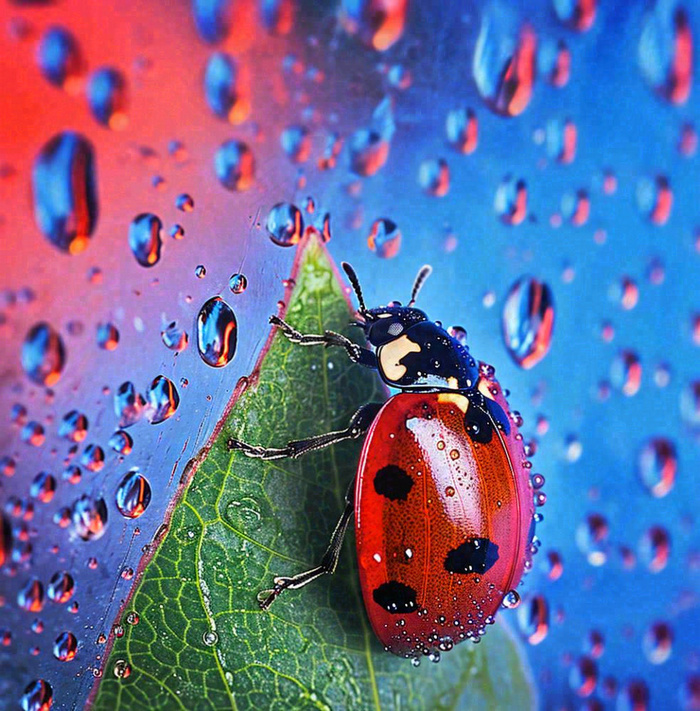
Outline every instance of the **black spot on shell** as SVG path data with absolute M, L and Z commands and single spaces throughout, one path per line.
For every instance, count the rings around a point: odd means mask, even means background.
M 376 492 L 381 495 L 394 501 L 401 500 L 405 501 L 410 491 L 414 484 L 412 477 L 403 469 L 394 465 L 388 465 L 377 471 L 374 480 L 374 487 Z
M 449 572 L 461 574 L 478 573 L 482 574 L 489 570 L 498 560 L 498 545 L 485 538 L 470 538 L 455 549 L 451 550 L 446 557 L 444 567 Z
M 394 614 L 404 614 L 416 611 L 418 608 L 416 600 L 417 594 L 413 588 L 397 581 L 389 581 L 376 588 L 373 592 L 373 598 L 375 602 L 388 612 Z
M 492 422 L 487 410 L 483 395 L 479 393 L 468 394 L 469 400 L 469 406 L 466 413 L 464 422 L 466 431 L 472 441 L 483 444 L 487 444 L 491 441 L 493 428 Z

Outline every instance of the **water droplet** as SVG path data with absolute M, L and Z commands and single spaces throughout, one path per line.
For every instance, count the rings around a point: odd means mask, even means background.
M 642 75 L 658 96 L 674 104 L 681 104 L 686 102 L 690 94 L 693 76 L 693 41 L 691 29 L 685 9 L 674 2 L 666 0 L 658 0 L 648 15 L 641 35 L 638 50 L 638 58 Z
M 210 108 L 218 117 L 236 125 L 241 123 L 249 117 L 251 106 L 247 72 L 243 71 L 235 59 L 227 53 L 218 52 L 211 55 L 206 67 L 204 78 L 204 90 L 206 101 Z
M 55 640 L 53 648 L 53 654 L 56 659 L 63 662 L 71 661 L 75 658 L 77 651 L 77 639 L 71 632 L 62 632 Z
M 527 25 L 518 28 L 518 22 L 512 9 L 495 2 L 484 16 L 474 54 L 472 71 L 479 93 L 487 106 L 496 113 L 505 116 L 516 116 L 524 111 L 531 98 L 535 75 L 536 37 L 534 31 Z
M 471 154 L 476 149 L 478 142 L 478 121 L 474 112 L 470 109 L 459 108 L 450 111 L 447 116 L 445 128 L 448 141 L 453 148 L 458 151 L 465 154 Z
M 129 677 L 131 673 L 131 668 L 129 664 L 124 660 L 117 660 L 114 665 L 113 670 L 114 676 L 120 679 L 124 679 Z
M 247 286 L 247 277 L 243 274 L 239 273 L 235 273 L 230 277 L 229 282 L 229 288 L 233 294 L 242 294 L 246 290 Z
M 303 126 L 294 125 L 286 128 L 282 131 L 280 141 L 282 149 L 292 162 L 298 163 L 302 163 L 307 161 L 310 155 L 311 147 L 311 141 L 310 134 L 307 128 Z
M 150 503 L 151 497 L 151 488 L 149 482 L 140 472 L 137 468 L 133 468 L 124 477 L 117 488 L 116 497 L 116 502 L 119 512 L 126 518 L 137 518 L 143 514 Z
M 151 213 L 141 213 L 134 218 L 130 224 L 128 237 L 130 249 L 139 264 L 144 267 L 149 268 L 157 264 L 161 257 L 162 241 L 161 233 L 163 226 L 161 220 L 155 215 Z
M 504 224 L 511 225 L 518 225 L 523 222 L 527 214 L 527 188 L 524 180 L 515 179 L 513 176 L 509 175 L 503 179 L 498 188 L 494 200 L 494 209 L 499 218 Z
M 642 368 L 641 364 L 637 355 L 634 351 L 627 349 L 623 349 L 617 354 L 611 365 L 610 376 L 612 384 L 622 392 L 625 396 L 634 396 L 639 390 L 641 384 Z
M 98 213 L 95 170 L 92 145 L 81 134 L 65 131 L 54 136 L 42 147 L 33 164 L 32 179 L 35 218 L 40 230 L 51 243 L 62 251 L 77 254 L 85 249 L 96 225 Z
M 205 266 L 200 264 L 195 269 L 195 276 L 200 279 L 204 278 L 206 275 L 206 268 Z
M 581 32 L 586 32 L 591 28 L 595 19 L 597 4 L 597 0 L 553 0 L 554 9 L 559 20 L 565 25 L 571 29 Z
M 96 472 L 101 470 L 104 465 L 105 456 L 104 451 L 101 446 L 94 444 L 88 444 L 85 448 L 81 457 L 81 462 L 89 471 Z
M 445 495 L 448 497 L 452 497 L 454 496 L 456 492 L 454 487 L 450 486 L 449 486 L 445 488 Z
M 56 480 L 54 476 L 47 472 L 40 472 L 33 480 L 30 489 L 30 495 L 42 503 L 48 503 L 53 499 L 56 489 Z
M 39 447 L 45 442 L 45 431 L 43 426 L 39 423 L 35 421 L 28 421 L 23 427 L 20 434 L 22 441 L 23 441 L 33 446 Z
M 386 259 L 395 257 L 398 253 L 401 245 L 402 235 L 397 225 L 392 220 L 385 218 L 374 220 L 368 238 L 368 247 L 380 257 Z
M 184 239 L 185 232 L 183 227 L 178 224 L 174 224 L 170 230 L 170 235 L 173 239 L 180 240 Z
M 548 121 L 546 129 L 546 142 L 547 152 L 550 157 L 562 164 L 568 164 L 572 163 L 576 154 L 577 140 L 577 129 L 575 124 L 570 119 L 564 121 L 556 120 Z
M 135 611 L 130 611 L 126 617 L 126 622 L 130 625 L 135 625 L 139 624 L 140 620 L 139 614 Z
M 136 392 L 135 388 L 132 382 L 127 381 L 121 384 L 115 393 L 114 398 L 114 405 L 115 413 L 119 419 L 119 427 L 124 428 L 131 426 L 137 422 L 143 414 L 144 400 L 141 394 Z
M 72 597 L 74 593 L 75 585 L 73 578 L 67 571 L 56 572 L 51 578 L 47 587 L 47 595 L 49 599 L 58 604 L 63 604 L 69 601 Z
M 278 203 L 271 208 L 267 218 L 266 227 L 269 235 L 272 241 L 279 246 L 286 247 L 296 245 L 302 237 L 304 228 L 303 220 L 301 212 L 296 206 L 290 203 Z
M 42 322 L 33 326 L 27 334 L 23 343 L 21 355 L 22 366 L 27 376 L 34 382 L 40 385 L 49 386 L 55 385 L 60 378 L 65 364 L 65 348 L 60 334 L 49 324 Z
M 48 28 L 42 36 L 37 51 L 37 59 L 41 73 L 51 84 L 72 92 L 77 88 L 78 81 L 84 70 L 84 64 L 78 43 L 73 34 L 63 27 L 55 26 Z
M 97 325 L 97 342 L 99 347 L 104 350 L 112 351 L 116 349 L 119 342 L 120 335 L 116 326 L 111 323 L 105 323 Z
M 666 496 L 674 486 L 677 467 L 677 458 L 675 445 L 668 439 L 661 437 L 654 437 L 647 441 L 641 450 L 638 457 L 638 474 L 642 483 L 652 496 L 659 498 Z
M 31 682 L 25 687 L 24 692 L 20 700 L 20 703 L 23 711 L 49 711 L 53 702 L 53 691 L 51 685 L 42 679 L 38 679 Z
M 171 350 L 178 352 L 184 351 L 188 344 L 189 338 L 186 332 L 178 325 L 176 321 L 173 321 L 161 331 L 161 337 L 165 346 Z
M 546 569 L 548 578 L 552 581 L 558 580 L 563 573 L 563 561 L 561 556 L 558 551 L 550 550 L 546 556 Z
M 111 449 L 121 455 L 127 455 L 132 451 L 133 445 L 133 439 L 128 433 L 122 430 L 117 430 L 111 436 L 108 443 Z
M 646 683 L 640 679 L 632 679 L 619 689 L 615 707 L 616 711 L 648 711 L 649 693 Z
M 589 697 L 594 691 L 596 687 L 598 678 L 598 672 L 597 665 L 594 660 L 587 656 L 583 656 L 576 660 L 571 667 L 569 674 L 569 684 L 572 690 L 579 696 L 583 698 Z
M 176 208 L 181 211 L 187 213 L 191 213 L 194 209 L 194 200 L 191 195 L 185 193 L 181 193 L 176 199 Z
M 538 645 L 546 638 L 549 628 L 549 606 L 547 600 L 541 595 L 529 595 L 524 597 L 517 610 L 517 618 L 519 630 L 525 639 L 532 645 Z
M 601 514 L 589 514 L 583 522 L 578 525 L 576 532 L 576 542 L 579 549 L 586 557 L 590 564 L 597 567 L 601 566 L 607 561 L 608 555 L 608 541 L 609 529 L 607 521 Z
M 538 69 L 540 74 L 548 83 L 557 88 L 561 88 L 567 85 L 570 78 L 571 60 L 571 54 L 565 42 L 561 40 L 556 41 L 550 39 L 543 42 L 540 47 L 538 54 Z
M 250 148 L 244 142 L 236 140 L 229 140 L 222 144 L 217 151 L 214 158 L 214 164 L 216 175 L 223 187 L 232 191 L 246 191 L 253 185 L 255 174 L 255 158 Z
M 229 305 L 219 297 L 212 297 L 201 308 L 197 318 L 197 342 L 199 354 L 204 362 L 213 367 L 223 367 L 231 361 L 235 354 L 237 342 L 237 324 L 234 312 Z
M 118 70 L 111 67 L 104 67 L 95 71 L 90 78 L 87 89 L 88 104 L 94 118 L 102 125 L 114 130 L 124 130 L 128 124 L 128 118 L 126 112 L 128 100 L 126 77 Z
M 202 638 L 205 645 L 210 646 L 214 646 L 218 641 L 218 635 L 214 630 L 209 630 L 204 633 Z
M 636 201 L 640 212 L 655 225 L 662 226 L 667 222 L 670 216 L 673 203 L 673 192 L 667 177 L 658 174 L 655 178 L 644 177 L 638 181 L 636 189 Z
M 680 400 L 681 417 L 687 426 L 694 430 L 700 429 L 700 380 L 692 381 L 686 385 L 681 393 Z
M 108 514 L 106 503 L 103 498 L 93 498 L 86 494 L 75 501 L 73 504 L 71 513 L 73 525 L 77 534 L 85 541 L 95 540 L 101 537 L 104 533 L 107 524 Z
M 158 375 L 152 382 L 146 393 L 146 404 L 144 412 L 147 420 L 152 424 L 158 424 L 170 418 L 178 408 L 180 399 L 179 394 L 173 382 L 163 375 Z
M 192 12 L 196 28 L 202 39 L 209 43 L 216 43 L 226 38 L 230 31 L 233 12 L 231 0 L 192 0 Z
M 400 39 L 403 33 L 408 9 L 408 0 L 341 0 L 339 13 L 341 26 L 350 36 L 356 36 L 366 45 L 380 51 L 386 51 Z
M 72 410 L 64 415 L 59 426 L 58 431 L 59 436 L 63 437 L 68 440 L 76 443 L 81 442 L 86 438 L 88 430 L 88 421 L 86 416 L 82 413 L 76 410 Z
M 44 588 L 42 582 L 36 578 L 30 578 L 19 591 L 17 597 L 17 606 L 23 610 L 31 612 L 39 612 L 43 609 L 44 603 Z
M 419 184 L 425 193 L 432 196 L 441 197 L 445 196 L 449 190 L 450 182 L 450 175 L 448 165 L 444 159 L 427 159 L 422 162 L 419 168 L 418 180 Z
M 552 292 L 548 285 L 533 278 L 524 276 L 512 285 L 505 300 L 502 317 L 502 331 L 505 346 L 516 364 L 525 369 L 530 369 L 544 358 L 550 349 L 554 323 L 554 305 Z
M 514 609 L 518 607 L 521 603 L 521 599 L 519 593 L 515 590 L 509 590 L 505 595 L 502 602 L 503 607 L 507 609 Z
M 657 573 L 663 570 L 667 565 L 671 549 L 671 542 L 670 537 L 666 529 L 660 526 L 651 526 L 643 535 L 640 541 L 639 548 L 639 554 L 640 560 L 644 562 L 650 572 Z
M 652 664 L 659 665 L 664 663 L 670 658 L 672 651 L 674 635 L 671 626 L 665 622 L 655 622 L 646 631 L 643 638 L 642 644 L 645 655 Z

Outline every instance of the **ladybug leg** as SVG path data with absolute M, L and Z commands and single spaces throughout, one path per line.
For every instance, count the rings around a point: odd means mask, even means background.
M 261 609 L 267 610 L 279 595 L 286 590 L 293 590 L 301 588 L 324 574 L 333 574 L 336 570 L 344 538 L 349 524 L 352 519 L 354 512 L 355 479 L 354 478 L 345 496 L 345 508 L 333 531 L 329 544 L 319 565 L 309 570 L 290 577 L 275 577 L 273 589 L 260 592 L 258 596 Z
M 279 329 L 291 342 L 306 346 L 319 345 L 343 347 L 351 361 L 366 367 L 376 369 L 378 366 L 376 356 L 373 351 L 360 346 L 341 334 L 331 331 L 326 331 L 322 334 L 303 334 L 292 327 L 279 317 L 272 315 L 268 321 Z
M 246 456 L 268 460 L 287 458 L 296 458 L 308 452 L 323 448 L 344 440 L 358 438 L 366 432 L 382 406 L 382 403 L 368 403 L 357 410 L 351 419 L 346 429 L 331 432 L 301 440 L 289 442 L 285 447 L 277 448 L 268 448 L 247 444 L 231 437 L 227 442 L 229 450 L 241 450 Z

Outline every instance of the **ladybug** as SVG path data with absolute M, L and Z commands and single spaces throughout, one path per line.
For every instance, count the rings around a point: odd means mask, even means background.
M 535 516 L 532 484 L 522 438 L 491 366 L 476 363 L 467 347 L 414 306 L 417 294 L 432 269 L 426 265 L 418 272 L 407 307 L 393 301 L 389 306 L 367 309 L 356 273 L 348 263 L 342 264 L 359 302 L 357 321 L 372 348 L 364 348 L 339 333 L 302 334 L 275 315 L 270 320 L 292 343 L 343 347 L 354 363 L 377 370 L 385 384 L 400 391 L 385 402 L 365 404 L 353 415 L 346 429 L 291 442 L 281 448 L 265 448 L 230 439 L 228 447 L 265 460 L 299 456 L 346 439 L 365 437 L 356 477 L 348 489 L 345 508 L 319 566 L 290 577 L 275 577 L 273 589 L 259 594 L 260 606 L 266 610 L 283 591 L 301 588 L 313 580 L 336 569 L 344 536 L 354 515 L 360 582 L 366 610 L 376 635 L 389 652 L 416 660 L 425 655 L 434 660 L 466 638 L 478 642 L 501 605 L 514 606 L 519 598 L 515 590 L 526 568 L 530 568 Z

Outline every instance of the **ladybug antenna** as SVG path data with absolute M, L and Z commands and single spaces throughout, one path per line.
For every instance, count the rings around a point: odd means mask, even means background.
M 429 265 L 423 265 L 419 271 L 415 279 L 410 300 L 407 307 L 412 307 L 416 300 L 416 298 L 426 279 L 428 278 L 432 271 L 432 267 Z
M 348 263 L 343 261 L 341 265 L 349 279 L 352 286 L 357 296 L 360 307 L 358 311 L 364 316 L 367 312 L 358 278 L 352 266 Z

